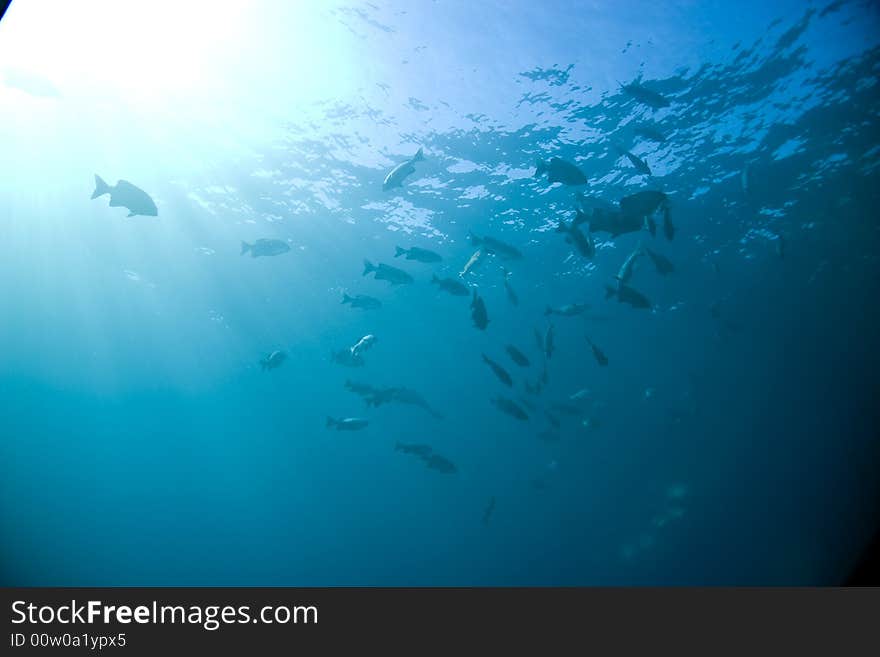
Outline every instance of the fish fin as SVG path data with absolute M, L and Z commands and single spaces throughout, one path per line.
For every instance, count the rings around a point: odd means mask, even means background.
M 555 232 L 560 233 L 564 233 L 568 232 L 569 228 L 565 224 L 564 220 L 560 219 L 558 224 L 555 230 Z
M 129 211 L 131 212 L 125 217 L 128 218 L 135 216 L 135 213 L 133 211 Z
M 344 293 L 342 303 L 349 303 L 353 301 L 352 297 L 350 296 L 346 293 Z
M 411 160 L 413 162 L 422 161 L 426 160 L 423 154 L 423 149 L 420 147 L 417 152 L 413 157 Z
M 548 171 L 549 167 L 549 163 L 545 161 L 538 159 L 536 162 L 536 172 L 534 175 L 535 179 L 539 177 Z
M 252 246 L 244 241 L 243 242 L 242 240 L 241 245 L 240 255 L 244 255 L 246 253 L 251 250 Z
M 92 200 L 102 195 L 111 193 L 111 189 L 103 179 L 99 175 L 95 174 L 95 189 L 91 197 Z
M 376 267 L 368 260 L 364 258 L 364 270 L 361 276 L 365 276 L 371 272 L 376 271 Z
M 406 249 L 404 249 L 398 246 L 394 246 L 396 251 L 394 257 L 396 258 L 407 253 Z
M 616 292 L 616 290 L 611 286 L 606 285 L 605 288 L 605 298 L 606 300 L 611 298 L 615 296 Z

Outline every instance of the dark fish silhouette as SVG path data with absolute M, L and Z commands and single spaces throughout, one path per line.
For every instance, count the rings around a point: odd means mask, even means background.
M 574 223 L 589 223 L 589 233 L 602 232 L 607 232 L 613 237 L 628 233 L 640 231 L 644 226 L 644 220 L 643 216 L 625 214 L 621 211 L 596 208 L 590 217 L 581 211 Z
M 241 244 L 240 256 L 249 252 L 252 258 L 264 256 L 276 256 L 281 255 L 290 251 L 290 245 L 283 240 L 262 238 L 257 240 L 252 244 L 242 241 Z
M 666 141 L 666 137 L 658 128 L 645 124 L 639 124 L 634 130 L 634 134 L 639 137 L 645 138 L 657 142 L 662 143 Z
M 485 330 L 490 321 L 487 312 L 483 299 L 477 294 L 476 290 L 474 290 L 471 304 L 472 318 L 475 327 L 481 330 Z
M 619 203 L 621 212 L 628 216 L 641 219 L 655 213 L 661 206 L 667 202 L 667 195 L 663 192 L 652 190 L 646 190 L 621 198 Z
M 411 444 L 396 442 L 395 447 L 395 451 L 399 451 L 403 453 L 423 457 L 427 457 L 432 453 L 432 449 L 429 445 L 423 444 Z
M 590 345 L 595 359 L 600 366 L 607 366 L 609 361 L 607 357 L 601 349 L 593 343 L 591 339 L 588 336 L 586 339 L 589 344 Z
M 469 236 L 471 243 L 475 246 L 481 247 L 481 250 L 499 257 L 506 260 L 518 260 L 523 258 L 523 254 L 515 247 L 495 238 L 488 236 L 480 237 L 470 231 Z
M 530 362 L 526 356 L 518 349 L 512 345 L 507 345 L 506 350 L 511 359 L 518 365 L 522 367 L 530 367 Z
M 126 180 L 119 180 L 115 186 L 111 187 L 99 176 L 95 173 L 95 190 L 91 196 L 92 200 L 106 194 L 110 195 L 109 207 L 124 207 L 130 211 L 127 217 L 139 215 L 146 216 L 157 216 L 158 212 L 155 203 L 147 193 Z
M 672 262 L 664 256 L 654 251 L 647 247 L 643 247 L 644 254 L 645 252 L 654 265 L 656 271 L 661 275 L 666 275 L 674 272 L 675 268 Z
M 647 163 L 629 151 L 617 145 L 616 147 L 621 156 L 626 157 L 639 173 L 651 176 L 651 171 Z
M 631 287 L 627 285 L 620 283 L 616 288 L 611 286 L 606 286 L 605 298 L 609 299 L 616 296 L 619 302 L 628 304 L 637 309 L 650 309 L 652 306 L 651 302 L 642 294 Z
M 347 304 L 354 308 L 358 308 L 366 310 L 381 308 L 382 304 L 381 301 L 375 298 L 365 295 L 359 294 L 353 297 L 344 292 L 342 304 Z
M 509 279 L 511 272 L 502 267 L 502 272 L 504 277 L 503 281 L 508 300 L 513 306 L 518 306 L 518 297 L 516 293 L 510 284 Z
M 396 387 L 390 389 L 390 400 L 398 403 L 417 407 L 427 412 L 437 419 L 442 419 L 443 415 L 432 407 L 417 391 L 404 387 Z
M 657 109 L 669 106 L 670 101 L 658 93 L 646 88 L 637 82 L 626 85 L 619 83 L 623 91 L 638 101 L 651 107 Z
M 527 413 L 517 404 L 513 401 L 506 398 L 501 397 L 491 399 L 491 402 L 502 412 L 520 421 L 528 421 L 529 417 Z
M 595 254 L 595 246 L 592 240 L 589 236 L 589 227 L 586 235 L 573 223 L 566 225 L 564 221 L 560 220 L 559 224 L 555 231 L 566 235 L 566 241 L 574 245 L 578 252 L 585 258 L 592 258 Z M 579 223 L 586 221 L 580 218 L 587 216 L 580 210 L 577 211 L 576 222 L 580 219 Z
M 406 284 L 412 283 L 413 279 L 409 274 L 402 270 L 386 264 L 373 265 L 370 261 L 365 259 L 364 266 L 363 276 L 374 272 L 374 276 L 375 280 L 383 280 L 388 281 L 391 285 Z
M 585 175 L 576 165 L 572 163 L 557 157 L 553 157 L 548 161 L 538 160 L 536 164 L 536 169 L 535 178 L 539 177 L 546 173 L 548 177 L 548 182 L 552 183 L 560 183 L 571 186 L 577 186 L 587 184 L 588 181 Z
M 415 171 L 415 163 L 424 160 L 423 152 L 420 147 L 416 154 L 410 159 L 398 165 L 388 174 L 383 182 L 383 192 L 396 187 L 401 187 L 404 179 Z
M 412 247 L 408 249 L 405 249 L 399 246 L 396 246 L 395 258 L 405 254 L 405 260 L 412 260 L 423 263 L 436 263 L 442 261 L 442 257 L 435 252 L 417 247 Z
M 512 387 L 513 383 L 511 376 L 503 367 L 484 354 L 482 354 L 482 359 L 492 370 L 498 379 L 507 386 Z
M 277 350 L 269 354 L 260 361 L 261 370 L 265 371 L 275 369 L 281 366 L 287 358 L 287 354 L 283 351 Z
M 451 278 L 447 278 L 439 279 L 436 275 L 432 275 L 432 283 L 438 286 L 443 291 L 455 296 L 470 296 L 469 288 L 458 280 Z
M 437 454 L 431 454 L 430 456 L 423 459 L 425 462 L 428 468 L 436 470 L 443 474 L 453 474 L 457 472 L 455 464 L 448 459 Z

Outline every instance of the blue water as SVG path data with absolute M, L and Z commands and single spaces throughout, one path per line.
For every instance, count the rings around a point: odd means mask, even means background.
M 72 3 L 48 26 L 42 2 L 15 1 L 0 25 L 0 217 L 4 246 L 0 264 L 0 583 L 7 585 L 353 585 L 828 584 L 844 579 L 878 520 L 878 337 L 880 157 L 880 13 L 872 2 L 619 3 L 497 2 L 248 3 L 227 12 L 200 5 L 177 11 L 169 4 Z M 575 216 L 577 189 L 611 204 L 646 188 L 667 192 L 676 236 L 596 233 L 596 257 L 582 258 L 554 228 Z M 446 295 L 430 284 L 432 274 L 455 277 L 474 251 L 468 231 L 500 238 L 524 252 L 519 262 L 490 258 L 464 280 L 484 298 L 491 323 L 484 332 L 472 326 L 468 299 Z M 662 278 L 643 256 L 630 281 L 654 306 L 643 311 L 604 298 L 604 290 L 639 240 L 674 261 L 676 272 Z M 110 182 L 129 180 L 156 200 L 158 217 L 134 216 L 91 196 L 95 172 Z M 369 409 L 345 381 L 414 388 L 444 417 L 395 402 Z M 542 373 L 533 328 L 548 329 L 545 307 L 589 303 L 583 316 L 551 317 L 557 343 L 540 396 L 524 392 Z M 590 183 L 575 189 L 534 177 L 536 160 L 554 156 L 577 163 Z M 458 468 L 446 475 L 393 448 L 397 442 L 428 444 Z M 404 268 L 416 282 L 396 287 L 361 275 L 363 258 Z M 371 333 L 378 338 L 359 368 L 344 368 L 329 356 Z M 426 158 L 400 188 L 382 192 L 385 174 L 422 148 Z M 618 86 L 638 79 L 671 102 L 657 110 L 631 99 Z M 276 257 L 240 256 L 240 242 L 283 239 L 292 250 Z M 562 424 L 555 442 L 538 438 L 551 426 L 542 410 L 560 402 L 580 404 L 577 416 L 553 411 Z M 394 259 L 395 245 L 425 247 L 443 255 L 439 265 Z M 527 423 L 502 414 L 489 400 L 500 395 L 532 404 Z M 363 432 L 328 431 L 326 416 L 368 418 Z M 377 297 L 383 308 L 364 311 L 340 304 L 343 292 Z M 613 151 L 615 141 L 650 163 L 648 179 Z M 481 361 L 482 352 L 502 364 L 516 380 L 508 390 Z M 506 357 L 505 344 L 516 344 L 533 362 L 526 372 Z M 634 125 L 653 125 L 668 137 L 662 144 L 634 136 Z M 275 349 L 289 355 L 282 367 L 264 372 L 258 362 Z M 608 367 L 596 364 L 585 335 L 608 355 Z M 503 287 L 502 264 L 520 301 L 512 306 Z M 569 400 L 587 388 L 589 403 Z

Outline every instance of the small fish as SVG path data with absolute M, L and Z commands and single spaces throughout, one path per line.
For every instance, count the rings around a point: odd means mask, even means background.
M 537 178 L 546 173 L 548 177 L 548 182 L 552 184 L 557 182 L 565 185 L 574 186 L 586 185 L 588 181 L 585 175 L 575 164 L 557 157 L 553 157 L 549 161 L 537 160 L 535 177 Z
M 620 284 L 627 284 L 631 278 L 635 262 L 643 253 L 641 241 L 622 264 L 615 277 Z
M 554 328 L 552 324 L 550 324 L 546 332 L 544 339 L 544 351 L 547 361 L 551 358 L 555 349 Z M 547 371 L 545 365 L 544 373 L 545 379 Z
M 405 249 L 399 246 L 396 246 L 395 258 L 405 254 L 405 260 L 412 260 L 426 264 L 441 262 L 443 258 L 438 254 L 429 250 L 416 247 Z
M 652 306 L 651 302 L 643 295 L 631 287 L 620 282 L 616 289 L 610 286 L 606 286 L 605 298 L 609 299 L 616 296 L 619 302 L 628 304 L 637 309 L 650 309 Z
M 776 250 L 777 256 L 781 259 L 785 259 L 786 242 L 784 236 L 780 233 L 778 233 L 775 240 L 776 244 Z
M 544 313 L 545 316 L 556 315 L 569 317 L 581 314 L 589 308 L 589 304 L 573 303 L 572 304 L 568 304 L 555 308 L 547 306 Z
M 271 353 L 262 359 L 260 362 L 261 369 L 264 371 L 275 369 L 281 366 L 287 358 L 287 354 L 283 351 L 277 350 Z
M 368 310 L 381 308 L 382 304 L 380 300 L 366 295 L 360 294 L 353 297 L 344 292 L 342 304 L 347 304 L 354 308 L 358 308 Z
M 592 350 L 595 359 L 600 366 L 607 366 L 609 361 L 607 357 L 603 351 L 599 347 L 595 345 L 588 336 L 586 339 Z
M 91 196 L 92 200 L 106 194 L 110 195 L 109 207 L 123 207 L 129 210 L 127 217 L 139 215 L 144 216 L 157 216 L 158 212 L 155 203 L 147 193 L 126 180 L 119 180 L 115 186 L 111 187 L 99 176 L 95 173 L 95 190 Z
M 443 291 L 455 296 L 469 296 L 470 294 L 468 287 L 459 281 L 451 278 L 447 278 L 439 279 L 436 275 L 432 275 L 432 283 L 438 286 Z
M 350 349 L 352 356 L 356 358 L 360 356 L 364 352 L 370 349 L 375 344 L 377 340 L 375 336 L 370 334 L 364 336 L 354 345 Z
M 483 253 L 481 249 L 479 249 L 472 254 L 472 255 L 461 272 L 459 273 L 459 277 L 463 278 L 470 272 L 478 266 L 482 261 Z
M 569 396 L 569 400 L 576 401 L 582 401 L 591 399 L 592 395 L 591 390 L 587 388 L 583 388 Z
M 326 429 L 334 428 L 338 431 L 352 431 L 361 430 L 367 427 L 369 423 L 366 419 L 356 418 L 345 418 L 337 420 L 329 416 L 326 418 Z
M 399 451 L 405 454 L 414 455 L 422 457 L 428 457 L 433 451 L 429 445 L 423 444 L 411 444 L 396 442 L 395 447 L 395 451 Z
M 508 300 L 513 306 L 518 306 L 518 297 L 515 291 L 510 284 L 509 279 L 511 272 L 502 267 L 503 281 Z
M 585 214 L 581 210 L 577 210 L 576 219 L 571 224 L 567 225 L 561 219 L 556 229 L 556 232 L 565 234 L 567 242 L 573 244 L 580 254 L 587 259 L 592 258 L 595 254 L 595 246 L 590 235 L 589 226 L 585 235 L 577 226 L 588 221 Z M 575 222 L 578 222 L 576 226 Z
M 413 279 L 409 274 L 402 270 L 386 264 L 373 265 L 370 261 L 365 259 L 364 266 L 363 276 L 373 272 L 375 280 L 383 280 L 387 281 L 392 285 L 406 284 L 413 283 Z
M 529 367 L 530 363 L 529 359 L 518 349 L 512 345 L 507 345 L 506 350 L 511 359 L 518 365 L 521 367 Z
M 496 255 L 501 258 L 507 260 L 518 260 L 523 258 L 523 254 L 515 247 L 497 239 L 489 236 L 480 237 L 470 231 L 469 236 L 472 245 L 480 247 L 488 253 Z
M 544 413 L 545 417 L 552 426 L 553 427 L 558 429 L 561 425 L 561 421 L 557 418 L 547 410 L 545 408 Z
M 649 89 L 643 86 L 638 82 L 634 82 L 627 85 L 620 84 L 622 90 L 636 100 L 653 108 L 658 109 L 666 107 L 670 105 L 670 101 L 660 94 Z
M 491 402 L 502 412 L 520 421 L 528 421 L 529 417 L 525 411 L 515 402 L 506 398 L 500 397 L 491 399 Z
M 675 228 L 671 220 L 671 213 L 668 205 L 663 205 L 663 229 L 665 237 L 670 241 L 674 240 L 675 232 Z
M 644 251 L 652 262 L 657 273 L 664 276 L 674 272 L 675 268 L 672 262 L 664 256 L 651 250 L 650 248 L 645 247 Z
M 615 146 L 622 156 L 626 157 L 639 173 L 650 176 L 651 175 L 651 171 L 647 163 L 629 151 L 619 146 Z
M 424 161 L 423 151 L 420 147 L 416 154 L 410 159 L 398 165 L 388 174 L 383 182 L 383 192 L 396 187 L 401 187 L 403 182 L 406 177 L 415 172 L 415 162 Z
M 457 472 L 456 466 L 448 459 L 437 454 L 432 454 L 428 457 L 425 457 L 424 460 L 428 468 L 436 470 L 443 474 L 453 474 Z
M 483 299 L 478 295 L 476 290 L 474 290 L 471 305 L 471 313 L 473 322 L 475 327 L 480 330 L 485 330 L 490 321 L 487 312 Z
M 274 239 L 258 239 L 252 244 L 242 241 L 241 244 L 240 256 L 249 252 L 252 258 L 263 256 L 277 256 L 286 253 L 290 251 L 290 245 L 285 241 Z
M 493 495 L 489 500 L 482 517 L 482 523 L 485 527 L 488 525 L 495 508 L 496 504 L 496 499 Z
M 511 376 L 503 367 L 484 354 L 482 354 L 482 359 L 492 370 L 498 379 L 507 386 L 512 387 L 513 383 Z

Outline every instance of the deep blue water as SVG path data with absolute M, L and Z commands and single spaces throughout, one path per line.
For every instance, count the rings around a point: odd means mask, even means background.
M 358 4 L 256 2 L 232 13 L 81 4 L 46 29 L 39 2 L 16 1 L 0 25 L 0 218 L 5 242 L 0 264 L 0 584 L 13 585 L 343 585 L 830 584 L 844 578 L 877 525 L 880 257 L 879 12 L 872 2 L 616 3 L 375 2 Z M 595 233 L 596 256 L 581 257 L 554 228 L 575 216 L 577 190 L 610 204 L 647 188 L 667 193 L 676 235 Z M 490 322 L 485 332 L 473 327 L 468 299 L 444 294 L 430 283 L 432 274 L 456 277 L 474 251 L 468 231 L 505 240 L 524 254 L 514 262 L 491 256 L 463 280 L 485 300 Z M 639 241 L 672 260 L 677 271 L 661 277 L 643 256 L 630 283 L 652 301 L 647 311 L 605 299 L 604 290 Z M 95 172 L 110 182 L 128 179 L 155 199 L 159 216 L 134 216 L 91 196 Z M 346 380 L 416 389 L 443 417 L 392 402 L 373 409 L 344 387 Z M 535 177 L 535 161 L 556 156 L 576 163 L 589 184 L 572 188 Z M 540 395 L 524 391 L 543 371 L 533 332 L 552 323 L 557 339 Z M 404 268 L 416 281 L 396 287 L 361 275 L 363 258 Z M 396 443 L 426 443 L 458 468 L 447 475 L 394 448 Z M 371 333 L 378 339 L 360 368 L 343 367 L 329 356 Z M 422 147 L 425 158 L 399 189 L 382 191 L 383 178 Z M 282 239 L 292 250 L 276 257 L 240 256 L 240 242 Z M 671 102 L 658 110 L 634 100 L 619 87 L 638 79 Z M 394 257 L 396 245 L 436 250 L 444 261 L 429 265 Z M 370 426 L 358 433 L 327 430 L 326 416 L 367 418 Z M 344 292 L 377 297 L 383 308 L 364 311 L 340 304 Z M 491 405 L 499 394 L 517 401 L 530 417 L 521 423 Z M 642 176 L 612 149 L 617 142 L 649 163 L 653 176 Z M 579 403 L 577 415 L 551 411 L 562 425 L 551 442 L 544 408 Z M 582 316 L 545 318 L 545 307 L 589 303 Z M 508 390 L 480 359 L 484 352 L 514 376 Z M 263 372 L 259 360 L 277 349 L 289 355 L 281 367 Z M 504 353 L 507 343 L 521 348 L 533 365 L 521 369 Z M 667 138 L 662 144 L 636 135 L 636 126 L 652 126 Z M 608 367 L 598 366 L 585 335 L 608 355 Z M 506 297 L 501 266 L 520 299 L 515 307 Z M 481 520 L 491 497 L 496 503 L 488 524 Z

